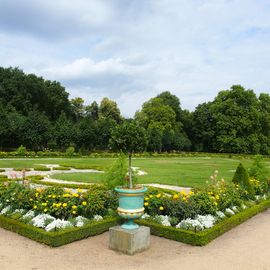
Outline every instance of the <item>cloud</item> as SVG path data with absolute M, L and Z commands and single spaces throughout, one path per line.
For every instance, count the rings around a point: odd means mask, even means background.
M 107 96 L 116 100 L 125 116 L 131 116 L 147 100 L 162 91 L 169 90 L 180 98 L 182 107 L 193 110 L 199 103 L 213 99 L 219 90 L 227 89 L 233 84 L 241 84 L 248 88 L 252 88 L 258 93 L 262 91 L 269 93 L 270 77 L 270 2 L 266 0 L 259 1 L 245 0 L 152 0 L 148 1 L 96 0 L 79 0 L 75 2 L 66 0 L 53 1 L 29 0 L 0 0 L 0 66 L 19 66 L 27 72 L 32 72 L 50 79 L 60 81 L 73 96 L 81 96 L 89 102 Z

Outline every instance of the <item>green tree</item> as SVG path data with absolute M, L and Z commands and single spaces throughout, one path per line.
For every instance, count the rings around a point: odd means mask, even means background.
M 131 122 L 126 122 L 116 127 L 112 132 L 111 140 L 110 141 L 110 145 L 112 149 L 120 151 L 127 154 L 129 159 L 129 166 L 128 164 L 129 172 L 129 188 L 133 188 L 131 162 L 132 154 L 136 152 L 140 152 L 144 151 L 147 146 L 147 137 L 145 129 L 137 124 L 135 121 Z
M 122 119 L 119 108 L 118 109 L 117 104 L 116 102 L 111 100 L 106 97 L 104 98 L 103 98 L 100 104 L 99 111 L 99 117 L 102 118 L 106 118 L 113 119 L 116 123 L 120 123 L 122 120 Z
M 82 117 L 84 115 L 85 111 L 84 101 L 81 97 L 78 97 L 71 99 L 71 105 L 73 112 L 75 115 L 76 119 L 78 119 Z

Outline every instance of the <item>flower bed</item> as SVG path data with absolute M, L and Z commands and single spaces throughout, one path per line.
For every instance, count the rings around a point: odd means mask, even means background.
M 40 228 L 35 227 L 24 223 L 6 216 L 0 216 L 0 227 L 17 233 L 24 236 L 41 243 L 54 247 L 56 247 L 70 243 L 74 241 L 83 239 L 92 236 L 100 234 L 106 231 L 111 227 L 117 225 L 117 219 L 114 217 L 109 217 L 102 220 L 90 223 L 82 227 L 78 227 L 68 228 L 60 231 L 48 232 Z
M 173 240 L 197 246 L 201 246 L 205 245 L 219 236 L 233 228 L 242 223 L 253 216 L 269 208 L 270 206 L 270 199 L 267 199 L 240 212 L 219 222 L 211 228 L 196 232 L 194 231 L 181 229 L 174 227 L 168 226 L 164 226 L 155 222 L 151 220 L 138 220 L 137 222 L 138 224 L 150 227 L 151 231 L 151 234 Z

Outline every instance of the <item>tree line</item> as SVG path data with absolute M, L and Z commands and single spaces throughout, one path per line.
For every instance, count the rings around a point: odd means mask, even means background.
M 144 128 L 148 142 L 147 151 L 156 152 L 187 151 L 221 152 L 232 153 L 251 153 L 270 154 L 270 96 L 266 93 L 262 93 L 257 97 L 253 90 L 248 89 L 236 84 L 227 90 L 220 91 L 213 101 L 199 104 L 193 112 L 182 109 L 179 98 L 168 91 L 163 92 L 143 104 L 141 109 L 137 111 L 132 119 L 127 119 L 122 116 L 116 102 L 106 97 L 98 104 L 95 100 L 89 105 L 85 105 L 85 101 L 79 97 L 71 99 L 65 89 L 59 82 L 46 80 L 33 74 L 26 74 L 18 68 L 0 68 L 0 149 L 4 150 L 16 148 L 22 144 L 31 150 L 64 150 L 70 146 L 83 153 L 100 150 L 109 150 L 110 146 L 109 142 L 114 128 L 128 121 L 135 121 L 139 126 Z

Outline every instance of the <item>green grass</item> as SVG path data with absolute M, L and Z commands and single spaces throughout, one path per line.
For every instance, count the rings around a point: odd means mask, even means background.
M 240 161 L 247 167 L 251 166 L 252 160 L 250 159 L 243 159 L 212 157 L 178 157 L 176 158 L 141 158 L 133 159 L 133 166 L 138 167 L 147 173 L 147 175 L 139 176 L 139 183 L 160 183 L 174 185 L 197 187 L 202 187 L 213 173 L 214 169 L 219 171 L 219 177 L 229 181 L 232 179 L 234 172 Z M 24 159 L 4 159 L 0 160 L 0 168 L 8 167 L 12 168 L 33 167 L 37 164 L 58 164 L 62 166 L 74 166 L 83 167 L 96 166 L 104 168 L 109 168 L 116 159 L 110 158 L 42 158 L 32 159 L 26 158 Z M 103 179 L 104 174 L 94 173 L 78 173 L 66 174 L 55 174 L 52 178 L 56 178 L 71 181 L 89 182 L 98 183 Z M 268 158 L 265 163 L 270 167 L 270 161 Z

